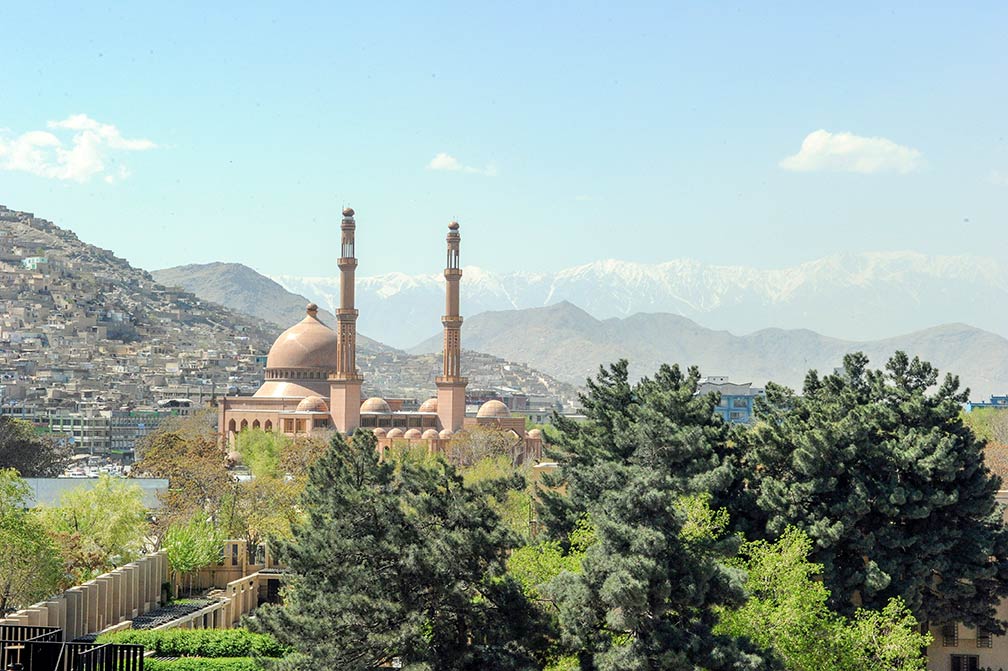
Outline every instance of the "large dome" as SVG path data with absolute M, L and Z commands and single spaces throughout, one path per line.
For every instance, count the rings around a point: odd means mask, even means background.
M 330 370 L 335 368 L 338 354 L 337 334 L 317 319 L 317 306 L 310 304 L 304 319 L 281 334 L 270 349 L 267 359 L 266 369 L 323 369 Z

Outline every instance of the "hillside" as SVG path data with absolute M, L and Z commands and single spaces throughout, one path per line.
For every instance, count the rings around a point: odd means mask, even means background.
M 971 387 L 971 398 L 978 399 L 1008 390 L 1008 339 L 964 324 L 948 324 L 885 340 L 854 342 L 824 336 L 809 330 L 765 329 L 742 337 L 722 330 L 709 330 L 682 316 L 667 314 L 637 314 L 625 319 L 598 320 L 568 301 L 543 308 L 487 312 L 465 320 L 462 337 L 466 346 L 530 365 L 571 384 L 580 384 L 602 364 L 627 357 L 633 376 L 649 375 L 663 362 L 698 365 L 705 375 L 729 375 L 733 380 L 761 384 L 771 380 L 799 388 L 808 368 L 828 371 L 840 364 L 843 353 L 860 350 L 866 352 L 878 367 L 897 349 L 929 360 L 942 370 L 958 374 L 963 384 Z M 414 352 L 430 352 L 440 347 L 440 339 L 433 337 L 410 350 Z
M 166 396 L 210 397 L 235 391 L 252 392 L 261 378 L 261 366 L 255 361 L 255 353 L 265 351 L 275 336 L 274 328 L 265 328 L 261 321 L 156 282 L 150 275 L 107 250 L 82 242 L 75 234 L 31 213 L 0 208 L 0 402 L 40 413 L 53 409 L 114 409 L 147 406 Z
M 306 305 L 311 301 L 303 296 L 288 291 L 271 279 L 242 264 L 217 262 L 205 264 L 193 264 L 152 271 L 151 276 L 165 286 L 177 287 L 197 295 L 203 300 L 225 305 L 234 310 L 269 323 L 269 328 L 283 330 L 303 319 Z M 360 352 L 369 353 L 391 350 L 387 346 L 358 333 L 358 347 Z M 330 311 L 320 308 L 319 319 L 332 327 L 337 319 Z
M 682 315 L 711 327 L 746 333 L 766 328 L 808 328 L 852 340 L 872 340 L 922 329 L 943 322 L 965 322 L 1008 337 L 1008 312 L 991 310 L 988 306 L 1008 303 L 1008 268 L 993 259 L 965 256 L 932 256 L 911 252 L 878 252 L 857 254 L 838 254 L 789 267 L 775 269 L 707 264 L 685 258 L 651 265 L 610 259 L 544 273 L 494 273 L 475 267 L 465 267 L 461 285 L 464 316 L 487 311 L 534 308 L 570 301 L 600 319 L 629 317 L 641 311 Z M 412 346 L 398 326 L 404 320 L 436 330 L 444 291 L 441 273 L 419 275 L 389 274 L 358 278 L 357 295 L 361 312 L 360 329 L 395 347 Z M 338 277 L 276 276 L 281 285 L 331 308 L 338 293 Z

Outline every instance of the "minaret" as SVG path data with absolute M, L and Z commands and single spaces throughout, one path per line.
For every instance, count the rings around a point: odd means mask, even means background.
M 442 375 L 436 378 L 438 405 L 438 415 L 443 429 L 448 429 L 454 432 L 461 429 L 465 415 L 465 390 L 468 380 L 460 375 L 461 369 L 461 352 L 460 333 L 463 320 L 459 313 L 459 286 L 462 273 L 459 260 L 460 235 L 458 231 L 459 225 L 455 220 L 448 225 L 449 231 L 447 238 L 447 261 L 444 273 L 446 281 L 446 309 L 442 319 L 444 330 L 443 369 Z
M 354 209 L 344 208 L 341 226 L 341 251 L 338 263 L 340 271 L 340 306 L 336 313 L 338 350 L 335 372 L 329 375 L 331 397 L 330 408 L 335 429 L 345 434 L 350 434 L 359 426 L 362 377 L 357 370 L 355 361 L 356 345 L 356 323 L 358 312 L 355 308 L 355 272 L 357 265 L 355 254 L 355 230 Z

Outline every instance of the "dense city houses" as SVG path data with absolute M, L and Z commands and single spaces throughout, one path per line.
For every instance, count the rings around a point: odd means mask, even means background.
M 78 454 L 109 455 L 128 461 L 136 440 L 154 429 L 164 417 L 187 413 L 227 393 L 252 392 L 261 380 L 267 332 L 249 319 L 222 312 L 218 306 L 204 304 L 191 294 L 159 286 L 145 273 L 105 250 L 80 242 L 75 235 L 27 212 L 16 212 L 0 205 L 0 413 L 24 419 L 72 444 Z

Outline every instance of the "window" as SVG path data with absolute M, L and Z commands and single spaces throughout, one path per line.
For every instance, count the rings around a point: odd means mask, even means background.
M 231 551 L 232 549 L 231 558 L 231 562 L 232 566 L 237 566 L 238 564 L 239 549 L 237 543 L 231 545 Z
M 744 398 L 734 398 L 732 401 L 732 408 L 748 408 L 749 404 L 748 399 L 743 397 Z
M 958 626 L 955 622 L 950 624 L 946 624 L 942 626 L 942 632 L 943 646 L 948 647 L 956 647 L 958 644 Z
M 979 656 L 975 655 L 951 655 L 951 671 L 979 671 Z
M 976 640 L 978 648 L 992 648 L 992 633 L 983 629 L 978 629 Z

